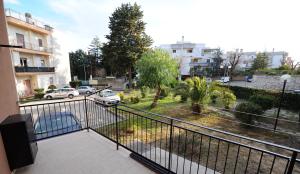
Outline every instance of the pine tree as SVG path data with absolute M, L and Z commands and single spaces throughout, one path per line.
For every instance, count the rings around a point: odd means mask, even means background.
M 253 70 L 264 69 L 268 67 L 268 61 L 269 59 L 267 54 L 265 53 L 258 53 L 256 57 L 253 62 L 251 69 Z
M 88 56 L 87 56 L 90 66 L 90 75 L 91 73 L 93 77 L 94 76 L 96 75 L 96 69 L 101 67 L 102 63 L 102 50 L 101 52 L 102 44 L 98 36 L 97 36 L 95 37 L 94 37 L 89 46 L 88 51 Z
M 152 43 L 152 39 L 145 32 L 145 27 L 146 23 L 142 21 L 143 15 L 143 11 L 141 11 L 141 7 L 136 4 L 132 5 L 130 3 L 126 3 L 121 5 L 121 7 L 117 8 L 109 19 L 110 20 L 109 24 L 110 34 L 106 36 L 108 43 L 104 44 L 102 49 L 103 57 L 103 62 L 105 67 L 107 71 L 114 74 L 114 75 L 121 76 L 128 74 L 129 81 L 129 85 L 131 88 L 132 80 L 132 75 L 134 71 L 134 66 L 136 61 L 140 59 L 142 54 L 150 47 Z

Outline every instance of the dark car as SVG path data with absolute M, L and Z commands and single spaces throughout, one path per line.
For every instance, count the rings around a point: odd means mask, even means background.
M 34 126 L 36 135 L 36 139 L 39 139 L 64 134 L 70 132 L 76 131 L 81 129 L 81 125 L 74 115 L 70 112 L 52 112 L 54 113 L 45 114 L 41 114 L 39 118 L 36 121 Z

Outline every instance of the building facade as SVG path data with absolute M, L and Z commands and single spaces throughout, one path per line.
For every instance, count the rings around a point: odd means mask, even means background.
M 59 57 L 56 56 L 56 49 L 57 47 L 52 35 L 53 33 L 53 28 L 46 24 L 33 18 L 30 13 L 21 14 L 10 9 L 6 9 L 5 11 L 7 23 L 7 27 L 9 40 L 10 45 L 22 46 L 22 48 L 11 48 L 11 56 L 14 67 L 15 73 L 16 84 L 19 97 L 23 97 L 30 96 L 34 93 L 34 89 L 38 88 L 42 88 L 47 89 L 49 85 L 54 84 L 52 85 L 61 86 L 67 84 L 70 77 L 62 77 L 67 80 L 61 80 L 61 75 L 57 73 L 56 69 L 59 65 Z M 69 65 L 65 66 L 68 70 Z M 63 76 L 71 76 L 66 74 Z
M 205 46 L 205 44 L 199 43 L 194 43 L 186 42 L 182 39 L 183 40 L 174 44 L 168 44 L 160 45 L 159 48 L 163 49 L 170 53 L 171 56 L 178 61 L 180 68 L 180 74 L 182 78 L 184 78 L 196 75 L 199 76 L 204 75 L 204 76 L 208 75 L 209 70 L 212 69 L 214 52 L 219 49 L 212 49 Z
M 268 58 L 268 68 L 277 68 L 281 66 L 282 64 L 282 60 L 288 56 L 288 53 L 283 51 L 276 51 L 278 52 L 273 51 L 271 52 L 264 52 L 267 54 Z M 242 52 L 241 55 L 239 62 L 237 65 L 237 69 L 241 70 L 245 70 L 250 69 L 252 65 L 254 60 L 257 56 L 257 53 L 259 52 Z M 229 55 L 235 53 L 233 52 L 227 52 L 226 56 L 227 58 L 227 59 L 231 56 Z

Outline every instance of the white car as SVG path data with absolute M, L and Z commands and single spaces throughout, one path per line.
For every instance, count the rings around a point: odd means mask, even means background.
M 224 76 L 226 77 L 221 77 L 221 79 L 219 80 L 215 80 L 222 83 L 226 83 L 230 81 L 230 77 L 226 76 L 228 77 Z
M 78 90 L 80 94 L 91 94 L 96 92 L 96 89 L 92 87 L 88 86 L 81 86 L 77 88 L 79 89 Z
M 95 95 L 94 96 L 94 100 L 99 103 L 101 103 L 105 105 L 111 105 L 116 104 L 120 102 L 120 97 L 114 93 L 112 90 L 106 89 L 102 91 Z
M 49 99 L 60 98 L 69 98 L 71 99 L 76 96 L 79 96 L 79 92 L 76 89 L 72 88 L 60 88 L 62 89 L 57 89 L 46 92 L 46 95 L 45 93 L 44 98 L 48 99 L 51 100 Z

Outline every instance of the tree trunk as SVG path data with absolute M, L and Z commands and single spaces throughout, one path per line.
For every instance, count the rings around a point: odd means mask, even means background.
M 157 91 L 152 104 L 151 103 L 151 108 L 152 108 L 156 107 L 158 99 L 159 99 L 161 91 L 161 87 L 159 86 L 158 85 Z
M 128 78 L 129 82 L 128 85 L 129 89 L 132 89 L 132 69 L 133 68 L 129 67 L 128 72 Z
M 202 112 L 202 109 L 200 104 L 194 103 L 192 105 L 192 110 L 193 114 L 198 114 Z

